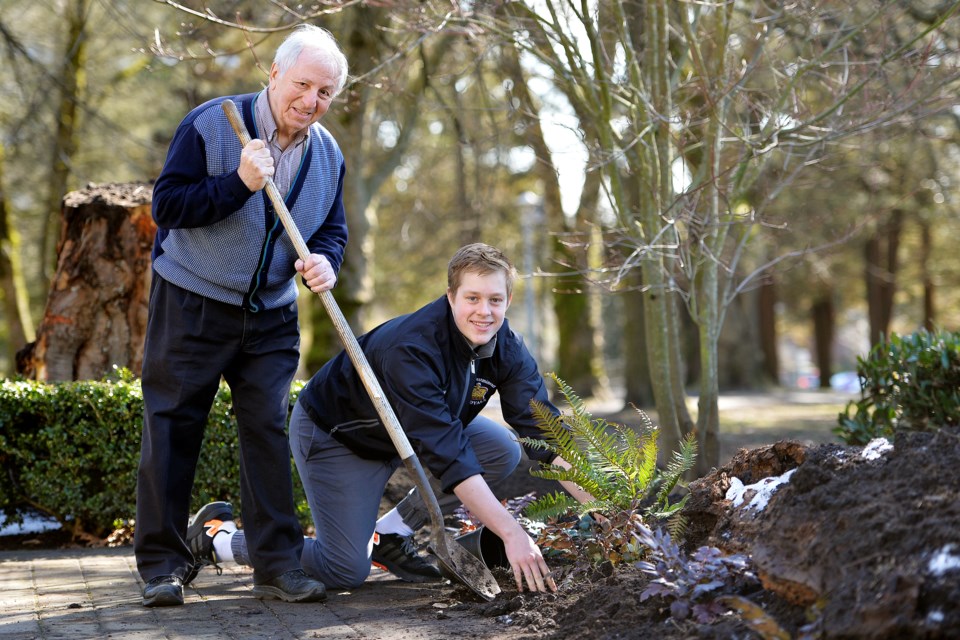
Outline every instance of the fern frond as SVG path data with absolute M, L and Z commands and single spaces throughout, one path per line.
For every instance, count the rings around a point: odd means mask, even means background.
M 531 410 L 540 428 L 544 433 L 544 438 L 539 445 L 533 445 L 539 448 L 546 449 L 561 457 L 575 466 L 581 466 L 585 461 L 584 452 L 574 440 L 574 435 L 568 428 L 563 415 L 555 415 L 543 404 L 536 401 L 531 401 Z M 520 441 L 532 444 L 532 440 L 524 438 Z
M 548 519 L 562 514 L 571 509 L 580 509 L 581 506 L 578 501 L 565 493 L 556 492 L 542 496 L 524 508 L 524 515 L 533 520 L 544 521 Z
M 573 413 L 557 415 L 541 403 L 531 402 L 532 413 L 543 433 L 543 439 L 522 438 L 521 442 L 534 449 L 550 451 L 570 464 L 570 469 L 546 463 L 529 472 L 536 477 L 576 484 L 595 498 L 590 505 L 580 505 L 565 493 L 539 499 L 528 512 L 537 515 L 556 515 L 571 510 L 582 514 L 589 509 L 605 513 L 637 513 L 643 508 L 645 516 L 670 523 L 678 532 L 683 530 L 679 512 L 687 497 L 671 505 L 668 497 L 684 475 L 693 465 L 696 454 L 696 440 L 688 437 L 672 458 L 664 473 L 657 468 L 658 450 L 658 429 L 644 412 L 637 409 L 643 427 L 637 428 L 611 423 L 591 415 L 582 401 L 565 382 L 554 374 L 547 374 L 558 386 Z
M 656 465 L 658 450 L 656 429 L 646 433 L 636 433 L 631 440 L 633 455 L 631 463 L 636 472 L 637 498 L 643 496 L 649 491 L 656 477 L 657 471 Z
M 640 408 L 635 406 L 631 404 L 638 415 L 642 423 L 642 429 L 647 432 L 657 430 L 657 428 L 649 417 L 647 413 Z
M 556 383 L 560 390 L 566 402 L 571 408 L 575 414 L 586 414 L 587 412 L 582 401 L 565 382 L 554 373 L 545 374 Z
M 673 539 L 678 541 L 683 539 L 685 535 L 688 522 L 678 510 L 677 512 L 667 519 L 666 526 L 668 531 Z
M 695 434 L 689 432 L 681 444 L 680 451 L 673 453 L 666 470 L 662 475 L 662 484 L 659 489 L 656 500 L 658 504 L 666 504 L 668 497 L 685 473 L 693 467 L 697 453 L 697 443 Z

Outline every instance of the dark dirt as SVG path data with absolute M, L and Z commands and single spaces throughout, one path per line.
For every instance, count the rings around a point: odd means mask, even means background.
M 492 602 L 483 602 L 463 586 L 424 586 L 417 600 L 408 594 L 400 606 L 421 625 L 429 624 L 434 638 L 560 639 L 601 640 L 648 637 L 670 640 L 693 638 L 960 638 L 960 429 L 952 428 L 930 433 L 909 433 L 899 436 L 890 449 L 869 460 L 862 447 L 783 441 L 740 451 L 725 465 L 689 486 L 687 550 L 706 545 L 749 556 L 756 580 L 721 589 L 731 605 L 761 607 L 762 615 L 726 614 L 710 625 L 670 617 L 669 603 L 657 596 L 640 602 L 649 578 L 634 566 L 605 567 L 562 587 L 558 594 L 518 594 L 511 575 L 499 568 L 493 571 L 504 591 Z M 748 506 L 757 491 L 747 491 L 740 507 L 725 497 L 735 478 L 747 486 L 795 470 L 760 509 Z M 376 592 L 386 583 L 374 581 L 351 595 L 353 608 L 363 608 L 363 601 L 382 610 L 392 605 Z M 525 478 L 522 485 L 498 487 L 498 495 L 522 495 L 533 488 L 554 490 Z M 388 500 L 396 499 L 404 490 L 397 484 Z
M 740 452 L 725 466 L 690 484 L 691 495 L 685 513 L 689 520 L 686 542 L 688 552 L 702 544 L 749 556 L 759 582 L 725 590 L 724 595 L 743 597 L 766 612 L 752 627 L 732 613 L 709 625 L 671 619 L 668 604 L 657 596 L 641 603 L 640 595 L 648 583 L 646 575 L 630 565 L 547 596 L 517 595 L 509 580 L 500 580 L 505 592 L 495 603 L 471 605 L 481 615 L 508 616 L 513 624 L 532 631 L 531 638 L 577 638 L 581 640 L 652 637 L 670 640 L 685 638 L 772 638 L 775 630 L 794 638 L 960 638 L 960 429 L 954 428 L 931 433 L 906 433 L 898 436 L 891 449 L 872 459 L 864 456 L 865 448 L 828 444 L 809 446 L 791 440 Z M 725 497 L 734 477 L 749 485 L 795 470 L 791 478 L 774 492 L 764 508 L 748 507 L 756 491 L 747 492 L 738 508 Z

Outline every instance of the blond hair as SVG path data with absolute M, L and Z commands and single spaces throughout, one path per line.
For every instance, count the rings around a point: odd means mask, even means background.
M 461 247 L 454 255 L 448 263 L 448 289 L 455 294 L 461 284 L 464 273 L 476 273 L 480 275 L 486 275 L 496 272 L 501 272 L 505 275 L 508 299 L 512 294 L 513 285 L 517 277 L 516 269 L 506 256 L 498 248 L 482 243 L 473 243 Z

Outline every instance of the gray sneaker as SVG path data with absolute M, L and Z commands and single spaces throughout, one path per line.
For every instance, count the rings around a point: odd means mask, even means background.
M 308 576 L 301 569 L 289 571 L 265 583 L 255 584 L 252 591 L 255 597 L 262 599 L 279 599 L 285 602 L 299 603 L 314 602 L 319 602 L 326 599 L 326 593 L 324 585 L 320 582 Z

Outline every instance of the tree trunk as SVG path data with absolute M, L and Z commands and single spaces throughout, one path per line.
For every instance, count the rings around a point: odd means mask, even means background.
M 695 428 L 687 407 L 682 356 L 681 325 L 670 277 L 672 269 L 664 257 L 651 256 L 641 261 L 645 291 L 644 302 L 647 354 L 660 431 L 659 453 L 662 462 L 679 449 L 682 439 Z M 653 118 L 654 125 L 642 138 L 643 161 L 637 163 L 642 172 L 622 177 L 629 183 L 633 202 L 639 203 L 638 218 L 650 242 L 657 237 L 659 242 L 673 243 L 677 241 L 674 229 L 666 229 L 662 215 L 674 200 L 672 168 L 672 135 L 669 124 L 664 118 Z M 647 20 L 644 26 L 646 72 L 650 81 L 651 110 L 657 114 L 671 113 L 672 99 L 669 88 L 671 70 L 666 58 L 669 50 L 668 3 L 664 0 L 657 0 L 645 4 Z
M 771 273 L 765 280 L 758 292 L 757 301 L 757 309 L 760 346 L 762 357 L 762 372 L 766 383 L 778 386 L 780 377 L 777 345 L 776 312 L 777 290 Z
M 921 254 L 920 259 L 922 276 L 923 296 L 923 326 L 929 331 L 934 331 L 936 327 L 935 294 L 935 286 L 930 269 L 930 259 L 933 249 L 933 241 L 929 223 L 924 220 L 921 224 Z
M 622 295 L 624 306 L 622 322 L 623 328 L 623 372 L 625 392 L 625 406 L 650 407 L 655 406 L 647 352 L 645 347 L 646 335 L 644 305 L 644 294 L 639 291 L 628 291 Z M 630 278 L 639 282 L 640 276 L 638 272 Z
M 343 100 L 324 119 L 324 124 L 331 129 L 343 148 L 347 170 L 344 185 L 344 202 L 349 238 L 337 287 L 332 292 L 354 333 L 361 334 L 365 327 L 364 311 L 374 294 L 373 276 L 375 252 L 373 238 L 377 217 L 371 203 L 380 187 L 399 164 L 409 146 L 421 109 L 418 99 L 423 94 L 427 75 L 433 65 L 446 51 L 442 36 L 435 48 L 421 51 L 424 64 L 415 72 L 408 73 L 399 65 L 397 74 L 389 76 L 397 85 L 396 92 L 410 98 L 397 102 L 395 112 L 401 133 L 397 143 L 390 151 L 381 149 L 375 135 L 370 135 L 369 124 L 378 118 L 371 115 L 385 91 L 378 74 L 374 80 L 357 80 L 338 98 Z M 334 33 L 349 34 L 340 41 L 354 78 L 363 78 L 396 52 L 396 45 L 380 26 L 388 22 L 385 16 L 389 9 L 363 5 L 337 14 L 338 24 L 328 26 Z M 310 348 L 301 350 L 300 373 L 310 375 L 343 347 L 322 307 L 307 296 L 301 308 L 309 311 L 302 315 L 313 328 L 307 342 Z
M 57 266 L 36 340 L 20 354 L 18 372 L 30 378 L 42 381 L 64 381 L 103 378 L 114 366 L 125 367 L 139 377 L 141 371 L 151 273 L 151 251 L 156 228 L 151 216 L 152 185 L 132 183 L 96 186 L 70 193 L 64 198 L 62 232 L 58 248 Z
M 866 265 L 866 283 L 869 320 L 869 335 L 871 345 L 877 345 L 888 332 L 892 315 L 893 300 L 896 289 L 896 277 L 898 269 L 898 250 L 903 223 L 903 210 L 894 210 L 889 221 L 885 224 L 867 241 L 865 249 Z
M 371 155 L 364 125 L 369 85 L 357 82 L 340 96 L 345 102 L 334 107 L 324 120 L 342 146 L 346 165 L 346 174 L 343 187 L 343 197 L 349 237 L 336 287 L 333 294 L 346 320 L 357 335 L 363 332 L 363 309 L 373 296 L 372 264 L 374 256 L 372 234 L 375 218 L 370 209 L 372 195 L 368 182 L 370 173 L 377 170 L 375 157 Z M 302 344 L 298 377 L 308 377 L 314 373 L 343 347 L 333 326 L 315 295 L 303 289 L 299 300 L 303 331 L 309 332 Z M 342 12 L 339 17 L 342 22 L 334 32 L 350 34 L 340 42 L 353 75 L 361 76 L 376 64 L 377 50 L 375 35 L 370 29 L 377 23 L 375 9 L 359 8 L 354 11 Z
M 533 169 L 543 186 L 543 223 L 547 229 L 562 230 L 562 234 L 552 239 L 549 258 L 552 263 L 544 268 L 548 271 L 556 268 L 576 274 L 558 278 L 550 283 L 553 308 L 557 322 L 558 340 L 555 371 L 581 398 L 594 395 L 602 377 L 599 330 L 592 314 L 595 301 L 589 290 L 590 284 L 583 274 L 589 267 L 589 257 L 586 264 L 580 264 L 576 250 L 565 244 L 565 234 L 572 233 L 579 239 L 589 233 L 587 225 L 597 209 L 602 174 L 598 171 L 587 172 L 577 212 L 571 225 L 563 213 L 558 173 L 541 127 L 535 102 L 529 90 L 529 84 L 514 48 L 504 48 L 503 66 L 514 82 L 512 91 L 519 100 L 524 119 L 524 138 L 533 149 L 538 160 Z
M 557 371 L 562 372 L 569 385 L 583 398 L 596 395 L 605 382 L 601 358 L 602 339 L 599 324 L 595 319 L 594 308 L 599 302 L 590 290 L 591 284 L 583 274 L 591 270 L 591 256 L 589 250 L 583 252 L 584 264 L 579 263 L 573 250 L 559 237 L 553 243 L 553 263 L 563 269 L 577 274 L 561 277 L 551 284 L 558 328 Z M 597 209 L 601 174 L 595 171 L 587 173 L 574 224 L 571 229 L 566 223 L 561 209 L 549 221 L 549 228 L 563 228 L 570 231 L 588 247 L 594 246 L 589 237 L 588 216 Z M 557 185 L 556 200 L 559 208 L 559 185 Z
M 835 313 L 831 290 L 813 302 L 812 315 L 814 330 L 816 363 L 819 371 L 819 388 L 829 388 L 832 374 L 832 350 L 834 338 L 835 322 Z
M 21 267 L 19 235 L 11 220 L 8 202 L 4 188 L 4 158 L 2 142 L 0 142 L 0 297 L 3 301 L 3 314 L 8 328 L 7 341 L 8 371 L 12 372 L 15 367 L 16 351 L 35 339 L 34 329 L 29 309 L 27 292 Z
M 47 196 L 46 218 L 44 222 L 41 272 L 45 279 L 49 274 L 49 268 L 54 262 L 54 239 L 60 237 L 60 205 L 67 188 L 71 162 L 76 151 L 79 107 L 86 83 L 85 69 L 87 46 L 86 28 L 91 0 L 72 0 L 66 3 L 65 18 L 67 29 L 64 45 L 63 64 L 55 84 L 60 89 L 58 114 L 51 160 L 52 171 Z

